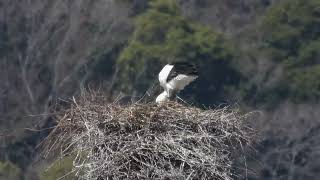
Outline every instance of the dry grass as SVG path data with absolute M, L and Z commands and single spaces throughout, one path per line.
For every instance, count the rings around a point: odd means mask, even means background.
M 227 108 L 203 110 L 198 108 L 185 106 L 174 102 L 161 105 L 151 104 L 133 104 L 124 106 L 99 102 L 95 98 L 85 99 L 78 103 L 74 100 L 72 107 L 65 112 L 63 117 L 59 118 L 58 124 L 47 139 L 45 152 L 50 153 L 60 149 L 61 155 L 76 154 L 73 170 L 80 179 L 182 179 L 216 179 L 227 180 L 232 179 L 233 175 L 231 169 L 232 164 L 231 157 L 235 151 L 248 145 L 250 141 L 250 129 L 243 126 L 243 122 L 247 119 L 247 115 L 242 115 L 237 111 Z

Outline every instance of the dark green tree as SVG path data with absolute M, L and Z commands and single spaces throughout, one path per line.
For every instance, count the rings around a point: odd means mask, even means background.
M 274 60 L 278 61 L 284 65 L 284 76 L 282 82 L 285 82 L 288 94 L 294 101 L 318 100 L 320 97 L 320 82 L 319 84 L 320 75 L 319 71 L 320 67 L 320 55 L 319 51 L 320 45 L 320 1 L 316 0 L 310 0 L 306 1 L 302 0 L 287 0 L 279 5 L 277 5 L 270 9 L 263 21 L 264 36 L 266 47 L 271 51 Z
M 216 32 L 205 26 L 192 22 L 181 15 L 178 3 L 174 0 L 153 0 L 149 2 L 149 9 L 142 14 L 136 17 L 135 26 L 135 30 L 127 48 L 121 54 L 117 62 L 120 68 L 119 81 L 119 88 L 129 93 L 135 92 L 142 93 L 146 91 L 153 83 L 157 83 L 157 74 L 161 69 L 163 65 L 171 61 L 175 61 L 180 60 L 193 62 L 198 65 L 202 73 L 197 81 L 197 87 L 193 94 L 195 94 L 194 98 L 202 103 L 207 103 L 217 98 L 222 96 L 222 92 L 227 84 L 237 80 L 239 76 L 232 67 L 232 61 L 234 57 L 234 53 L 221 34 Z

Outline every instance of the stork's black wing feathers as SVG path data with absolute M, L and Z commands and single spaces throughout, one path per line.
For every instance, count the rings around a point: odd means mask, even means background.
M 175 62 L 177 63 L 173 63 L 169 64 L 174 66 L 173 67 L 169 74 L 167 78 L 167 82 L 168 82 L 180 74 L 188 75 L 193 76 L 198 76 L 198 74 L 197 67 L 193 64 L 189 62 Z

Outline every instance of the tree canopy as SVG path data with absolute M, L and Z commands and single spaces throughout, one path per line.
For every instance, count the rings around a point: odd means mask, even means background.
M 157 74 L 161 69 L 164 64 L 170 61 L 175 61 L 180 60 L 193 62 L 197 64 L 205 76 L 201 76 L 198 80 L 201 87 L 197 87 L 196 98 L 200 98 L 200 100 L 208 100 L 208 96 L 204 97 L 208 92 L 214 98 L 218 97 L 220 92 L 223 90 L 225 85 L 229 82 L 238 78 L 235 74 L 235 70 L 230 66 L 235 54 L 221 34 L 203 25 L 191 21 L 182 16 L 178 5 L 176 1 L 168 0 L 152 0 L 149 5 L 149 9 L 142 14 L 136 17 L 135 24 L 135 30 L 127 46 L 121 54 L 117 62 L 120 68 L 120 75 L 121 89 L 130 92 L 137 90 L 144 93 L 152 84 L 152 82 L 157 82 Z
M 287 90 L 289 95 L 292 99 L 300 101 L 316 99 L 320 99 L 320 84 L 318 80 L 320 77 L 319 69 L 320 69 L 319 51 L 320 45 L 320 1 L 316 0 L 311 0 L 307 1 L 301 0 L 287 0 L 277 6 L 273 6 L 266 15 L 263 22 L 264 36 L 266 47 L 272 52 L 274 60 L 283 64 L 285 73 L 283 78 L 286 82 Z

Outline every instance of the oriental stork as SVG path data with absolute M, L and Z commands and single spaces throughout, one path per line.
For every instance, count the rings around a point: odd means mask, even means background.
M 184 89 L 184 87 L 191 83 L 193 81 L 198 77 L 198 72 L 196 67 L 194 64 L 187 62 L 177 62 L 173 63 L 170 63 L 164 66 L 162 70 L 161 70 L 159 74 L 159 78 L 160 86 L 164 88 L 164 91 L 156 98 L 156 102 L 159 103 L 165 102 L 174 98 L 176 94 L 176 93 Z

